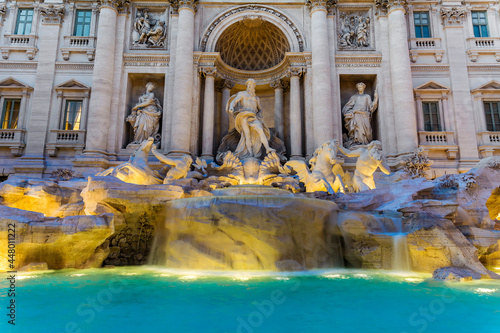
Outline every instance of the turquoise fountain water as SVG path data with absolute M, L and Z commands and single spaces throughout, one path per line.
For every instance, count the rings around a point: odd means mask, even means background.
M 116 332 L 125 333 L 148 332 L 198 332 L 211 333 L 232 332 L 239 333 L 262 332 L 386 332 L 409 333 L 414 332 L 497 333 L 500 320 L 500 283 L 495 281 L 478 281 L 467 283 L 445 283 L 429 280 L 430 276 L 412 273 L 398 274 L 387 272 L 334 270 L 303 273 L 258 273 L 240 272 L 214 273 L 199 271 L 179 271 L 148 267 L 84 270 L 69 270 L 41 273 L 25 273 L 18 282 L 18 316 L 15 328 L 7 324 L 5 319 L 0 320 L 0 332 L 42 332 L 52 333 L 75 332 Z M 4 312 L 6 299 L 6 284 L 0 284 L 0 303 Z

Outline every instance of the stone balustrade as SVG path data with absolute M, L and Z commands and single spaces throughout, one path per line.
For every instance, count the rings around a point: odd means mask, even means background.
M 422 55 L 431 55 L 435 57 L 436 62 L 441 62 L 444 54 L 444 50 L 442 49 L 441 42 L 441 38 L 410 38 L 409 40 L 410 50 L 410 54 L 412 62 L 416 62 L 418 57 Z
M 88 60 L 90 61 L 94 60 L 95 54 L 95 45 L 96 37 L 90 36 L 64 36 L 64 47 L 60 49 L 64 60 L 69 60 L 71 53 L 83 53 L 87 54 Z
M 61 148 L 73 148 L 77 153 L 81 154 L 83 150 L 85 143 L 86 130 L 51 130 L 49 137 L 49 142 L 46 149 L 51 157 L 57 156 L 57 150 Z
M 10 54 L 12 51 L 21 52 L 25 52 L 29 60 L 33 60 L 38 50 L 36 46 L 38 35 L 12 35 L 6 34 L 8 35 L 4 35 L 5 39 L 4 46 L 1 47 L 2 59 L 8 59 Z
M 455 132 L 445 132 L 423 131 L 418 132 L 420 146 L 424 147 L 425 150 L 431 152 L 436 152 L 440 151 L 446 154 L 447 159 L 456 159 L 458 152 L 458 146 L 455 140 Z
M 0 147 L 10 147 L 11 152 L 14 156 L 18 156 L 22 155 L 23 148 L 25 147 L 24 138 L 25 134 L 25 130 L 19 129 L 0 129 Z
M 476 37 L 472 38 L 467 38 L 467 45 L 468 48 L 467 53 L 469 58 L 472 62 L 476 62 L 479 56 L 483 54 L 493 54 L 497 62 L 500 62 L 500 37 Z

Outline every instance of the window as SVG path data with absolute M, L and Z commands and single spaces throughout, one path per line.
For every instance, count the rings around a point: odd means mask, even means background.
M 88 36 L 90 35 L 90 31 L 91 21 L 92 11 L 90 10 L 77 10 L 76 13 L 73 36 Z
M 31 33 L 32 24 L 33 18 L 33 9 L 27 9 L 21 8 L 20 10 L 19 8 L 17 19 L 15 33 L 17 35 L 27 35 Z
M 474 34 L 475 37 L 488 37 L 487 21 L 486 16 L 486 12 L 484 11 L 480 11 L 482 12 L 472 12 L 472 18 Z
M 414 16 L 415 34 L 416 38 L 429 38 L 431 37 L 430 33 L 429 24 L 429 13 L 427 12 L 416 12 L 415 11 Z
M 21 101 L 20 99 L 5 99 L 4 102 L 2 113 L 1 125 L 1 129 L 16 129 L 18 125 L 19 114 Z
M 67 100 L 66 102 L 64 114 L 64 119 L 62 129 L 65 130 L 80 130 L 80 125 L 83 100 Z
M 487 127 L 487 131 L 500 131 L 500 101 L 495 101 L 493 102 L 484 102 L 484 108 Z
M 441 131 L 440 119 L 439 112 L 438 102 L 423 102 L 422 105 L 424 117 L 424 130 L 427 131 Z

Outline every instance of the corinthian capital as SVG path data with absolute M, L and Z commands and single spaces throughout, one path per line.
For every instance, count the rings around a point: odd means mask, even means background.
M 130 1 L 128 0 L 100 0 L 100 3 L 101 7 L 108 7 L 116 10 L 117 11 L 122 11 L 128 9 L 128 8 L 130 5 Z
M 217 74 L 217 69 L 214 67 L 202 67 L 198 69 L 200 70 L 199 71 L 202 76 L 209 77 L 215 77 Z
M 198 4 L 198 0 L 171 0 L 170 2 L 172 10 L 175 13 L 184 8 L 189 9 L 195 11 Z
M 465 8 L 455 8 L 457 7 L 447 8 L 443 7 L 442 9 L 441 7 L 441 15 L 443 22 L 444 27 L 459 27 L 463 26 L 464 21 L 465 17 Z
M 407 4 L 407 0 L 376 0 L 375 2 L 378 9 L 380 15 L 384 15 L 391 11 L 396 10 L 402 10 L 404 11 Z
M 306 4 L 309 8 L 311 12 L 311 13 L 317 10 L 323 10 L 328 12 L 331 8 L 335 6 L 337 1 L 335 0 L 306 0 Z
M 53 4 L 43 4 L 39 6 L 39 10 L 42 16 L 42 23 L 45 24 L 61 24 L 64 14 L 65 10 L 63 5 L 58 6 L 54 6 Z

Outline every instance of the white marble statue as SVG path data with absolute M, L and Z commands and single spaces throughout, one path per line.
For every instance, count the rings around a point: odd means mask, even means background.
M 260 101 L 255 92 L 256 83 L 253 79 L 249 79 L 246 83 L 247 87 L 246 91 L 239 92 L 235 95 L 231 96 L 227 103 L 226 110 L 229 114 L 235 116 L 235 127 L 241 136 L 240 140 L 236 149 L 233 154 L 241 159 L 249 157 L 260 157 L 260 153 L 262 145 L 265 147 L 267 154 L 275 150 L 269 146 L 270 134 L 269 128 L 264 123 L 260 114 L 261 110 Z
M 110 168 L 102 172 L 97 174 L 97 176 L 113 176 L 125 182 L 134 184 L 145 185 L 153 185 L 162 183 L 162 179 L 158 172 L 151 169 L 148 164 L 148 157 L 149 153 L 154 146 L 154 138 L 150 138 L 142 142 L 139 147 L 130 158 L 128 162 L 120 164 L 116 167 Z
M 337 140 L 326 141 L 321 147 L 316 149 L 309 163 L 310 165 L 310 169 L 308 169 L 306 163 L 301 160 L 292 160 L 286 163 L 285 166 L 294 170 L 297 174 L 300 181 L 304 183 L 307 192 L 318 192 L 316 191 L 327 192 L 330 194 L 340 192 L 344 193 L 345 189 L 342 178 L 344 177 L 344 173 L 337 159 L 337 148 L 339 145 Z
M 381 150 L 381 143 L 376 140 L 370 143 L 367 148 L 360 147 L 356 149 L 351 150 L 338 146 L 338 149 L 345 155 L 349 157 L 358 157 L 356 164 L 356 167 L 353 179 L 353 188 L 354 192 L 358 192 L 371 189 L 375 189 L 376 187 L 373 177 L 374 172 L 379 169 L 386 174 L 390 174 L 390 169 L 380 152 Z
M 376 110 L 378 103 L 378 93 L 376 88 L 375 90 L 373 102 L 370 95 L 364 93 L 366 85 L 361 82 L 355 85 L 359 92 L 352 96 L 343 108 L 342 112 L 344 116 L 345 126 L 348 131 L 348 139 L 346 143 L 347 148 L 356 145 L 365 145 L 371 142 L 373 138 L 371 123 L 371 119 L 372 113 Z
M 180 158 L 174 158 L 168 157 L 162 154 L 155 149 L 157 148 L 153 148 L 152 152 L 157 159 L 161 162 L 171 167 L 168 171 L 163 181 L 164 184 L 168 184 L 176 180 L 187 178 L 190 171 L 193 161 L 192 157 L 188 155 L 184 155 Z
M 151 137 L 155 138 L 159 131 L 160 118 L 162 114 L 162 108 L 158 100 L 154 95 L 153 91 L 156 87 L 154 83 L 150 82 L 146 84 L 146 93 L 145 93 L 139 97 L 139 102 L 132 109 L 131 113 L 126 120 L 133 126 L 134 134 L 133 144 L 134 143 L 138 144 Z

